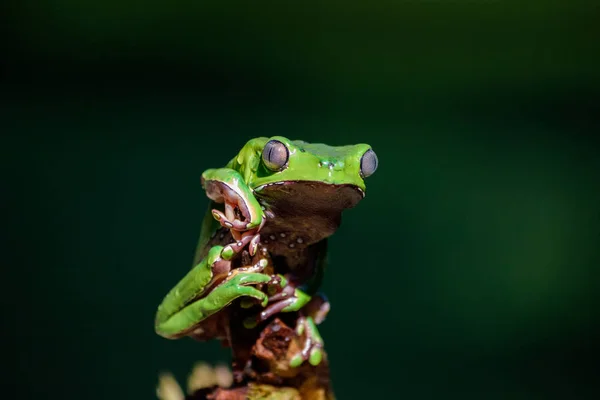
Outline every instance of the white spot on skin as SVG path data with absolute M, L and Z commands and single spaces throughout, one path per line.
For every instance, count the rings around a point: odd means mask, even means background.
M 295 246 L 295 244 L 294 243 L 290 243 L 289 246 L 290 248 L 294 248 Z
M 275 236 L 274 235 L 270 235 L 269 237 L 271 240 L 275 240 Z
M 286 236 L 286 234 L 284 233 L 280 233 L 280 236 L 283 238 L 287 237 Z
M 298 241 L 296 242 L 300 244 L 303 243 L 303 239 L 299 237 L 298 237 L 296 241 Z
M 270 242 L 268 240 L 264 240 L 263 242 L 264 244 L 268 244 Z

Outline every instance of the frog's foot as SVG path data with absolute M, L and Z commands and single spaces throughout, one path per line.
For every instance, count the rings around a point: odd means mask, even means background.
M 323 356 L 323 341 L 316 326 L 316 319 L 320 322 L 324 319 L 329 309 L 329 304 L 324 296 L 316 297 L 312 301 L 309 295 L 289 284 L 284 277 L 280 277 L 281 281 L 277 282 L 280 286 L 275 285 L 272 280 L 268 290 L 277 292 L 268 298 L 269 306 L 256 316 L 245 321 L 245 326 L 251 328 L 280 312 L 292 312 L 302 310 L 302 314 L 298 320 L 296 328 L 297 335 L 305 337 L 304 345 L 301 350 L 293 356 L 290 362 L 290 366 L 297 367 L 307 360 L 314 366 L 318 365 L 321 361 Z M 304 307 L 309 307 L 305 309 L 309 314 L 305 316 Z
M 246 327 L 251 328 L 277 314 L 281 312 L 291 312 L 298 311 L 310 301 L 311 297 L 307 294 L 293 285 L 288 283 L 287 279 L 280 275 L 276 275 L 272 279 L 267 287 L 267 293 L 271 296 L 267 298 L 270 305 L 256 316 L 248 318 L 244 323 Z
M 264 220 L 257 228 L 246 230 L 244 221 L 237 219 L 228 217 L 228 216 L 219 210 L 213 209 L 212 212 L 214 218 L 224 227 L 230 229 L 232 236 L 237 243 L 242 248 L 249 243 L 249 252 L 252 257 L 256 253 L 260 239 L 260 234 L 257 234 L 264 224 Z M 232 207 L 226 203 L 226 210 Z
M 212 213 L 214 217 L 223 227 L 239 232 L 244 232 L 250 230 L 255 230 L 255 234 L 261 229 L 265 221 L 264 214 L 260 205 L 246 186 L 238 184 L 241 177 L 236 178 L 237 172 L 225 169 L 218 170 L 210 170 L 206 172 L 202 179 L 202 183 L 205 188 L 207 196 L 215 202 L 224 204 L 224 212 L 213 208 Z
M 281 293 L 287 284 L 287 280 L 281 275 L 271 275 L 270 280 L 265 283 L 267 296 L 271 294 L 277 293 Z M 259 323 L 267 319 L 269 316 L 281 311 L 280 309 L 274 309 L 269 315 L 265 315 L 265 318 L 255 317 L 251 317 L 245 320 L 244 323 L 245 326 L 250 329 L 255 327 Z M 240 304 L 242 308 L 249 308 L 255 305 L 256 301 L 252 299 L 244 299 Z M 264 290 L 262 287 L 258 287 L 259 289 Z M 243 270 L 243 268 L 238 268 L 238 270 Z M 273 296 L 267 298 L 270 300 Z M 256 272 L 262 272 L 262 268 L 261 270 Z
M 215 209 L 212 210 L 213 217 L 225 228 L 232 229 L 238 231 L 245 231 L 249 228 L 247 226 L 248 224 L 242 219 L 237 218 L 234 213 L 233 208 L 229 203 L 225 203 L 226 212 L 224 214 L 222 211 Z
M 272 316 L 281 312 L 296 311 L 306 304 L 310 299 L 305 297 L 304 293 L 296 290 L 293 285 L 288 285 L 284 277 L 280 283 L 283 289 L 278 291 L 278 293 L 274 294 L 269 297 L 269 306 L 262 311 L 257 317 L 256 323 L 264 322 Z M 272 284 L 268 289 L 276 288 L 278 287 Z
M 245 246 L 252 242 L 253 238 L 252 236 L 246 236 L 235 242 L 231 243 L 224 247 L 220 248 L 220 250 L 211 250 L 209 261 L 212 269 L 213 276 L 221 276 L 230 272 L 231 266 L 231 261 L 233 257 L 241 252 Z M 257 252 L 255 248 L 253 252 Z
M 214 312 L 218 311 L 235 300 L 241 297 L 247 297 L 259 302 L 264 307 L 268 302 L 268 298 L 266 294 L 252 286 L 268 283 L 272 280 L 271 276 L 255 271 L 259 271 L 267 264 L 261 262 L 252 268 L 247 270 L 238 269 L 232 271 L 228 277 L 211 291 L 206 297 L 193 305 L 204 301 L 203 308 Z
M 290 366 L 295 368 L 300 366 L 304 362 L 308 360 L 311 365 L 316 366 L 320 364 L 323 358 L 323 340 L 319 333 L 315 322 L 311 316 L 301 316 L 298 320 L 296 328 L 296 334 L 300 336 L 304 336 L 304 344 L 301 350 L 296 353 L 290 360 Z
M 230 261 L 235 255 L 242 251 L 245 246 L 249 244 L 249 252 L 251 256 L 255 255 L 258 248 L 258 244 L 260 240 L 260 235 L 251 232 L 247 232 L 238 238 L 234 238 L 235 242 L 229 244 L 222 249 L 221 254 L 222 259 L 226 261 Z

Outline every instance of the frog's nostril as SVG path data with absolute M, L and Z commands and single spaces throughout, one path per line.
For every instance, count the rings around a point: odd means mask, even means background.
M 344 162 L 340 161 L 320 161 L 318 165 L 321 167 L 327 168 L 330 170 L 340 171 L 344 169 Z
M 343 161 L 339 161 L 334 164 L 334 170 L 338 171 L 342 171 L 344 169 L 345 165 Z

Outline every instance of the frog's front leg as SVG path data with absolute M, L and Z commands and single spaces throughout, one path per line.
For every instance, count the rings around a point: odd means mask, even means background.
M 249 248 L 250 255 L 254 255 L 260 239 L 258 232 L 265 223 L 265 216 L 261 206 L 239 172 L 229 168 L 207 169 L 202 175 L 201 181 L 208 197 L 215 202 L 224 204 L 224 212 L 216 209 L 212 210 L 214 218 L 224 227 L 230 229 L 235 240 L 239 240 L 243 237 L 248 236 L 253 236 Z
M 268 299 L 267 295 L 249 285 L 271 282 L 272 277 L 261 273 L 267 264 L 266 259 L 260 259 L 254 266 L 230 273 L 230 259 L 253 239 L 249 236 L 237 242 L 227 246 L 215 246 L 210 249 L 208 255 L 193 268 L 188 273 L 165 297 L 157 311 L 155 322 L 155 331 L 160 335 L 167 338 L 178 338 L 188 333 L 199 323 L 222 309 L 239 297 L 248 296 L 256 299 L 266 305 Z

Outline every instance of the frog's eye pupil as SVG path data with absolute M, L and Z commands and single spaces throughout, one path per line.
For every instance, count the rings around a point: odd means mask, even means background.
M 376 170 L 378 166 L 378 159 L 376 153 L 372 149 L 368 149 L 363 155 L 361 159 L 360 166 L 360 172 L 362 177 L 364 178 L 368 177 L 373 174 Z
M 289 157 L 289 152 L 285 144 L 279 141 L 275 140 L 270 140 L 265 146 L 263 150 L 262 155 L 263 162 L 268 169 L 274 171 L 279 171 L 283 169 L 287 164 Z

